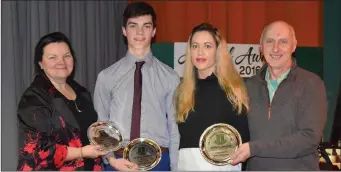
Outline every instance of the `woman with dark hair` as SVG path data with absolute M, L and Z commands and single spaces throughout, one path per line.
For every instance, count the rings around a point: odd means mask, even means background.
M 31 85 L 27 88 L 22 97 L 18 106 L 17 116 L 19 123 L 19 160 L 17 170 L 27 171 L 34 170 L 59 170 L 63 171 L 82 170 L 101 170 L 101 161 L 100 156 L 108 154 L 100 150 L 100 146 L 90 145 L 87 136 L 87 129 L 92 123 L 97 121 L 97 114 L 94 109 L 90 93 L 73 79 L 76 58 L 69 39 L 62 33 L 56 32 L 44 36 L 40 39 L 35 49 L 35 57 L 34 62 L 36 75 Z

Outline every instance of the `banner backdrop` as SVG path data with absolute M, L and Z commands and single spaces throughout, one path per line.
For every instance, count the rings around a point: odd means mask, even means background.
M 260 69 L 263 64 L 261 60 L 259 49 L 259 45 L 257 44 L 228 44 L 228 48 L 230 53 L 231 53 L 233 62 L 236 69 L 242 77 L 250 77 L 256 74 L 256 72 Z M 174 45 L 174 69 L 179 75 L 181 78 L 183 75 L 184 65 L 185 59 L 185 55 L 187 43 L 185 42 L 175 42 Z

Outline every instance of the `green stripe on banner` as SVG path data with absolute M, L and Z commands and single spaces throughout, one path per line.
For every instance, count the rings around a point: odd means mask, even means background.
M 296 58 L 297 60 L 297 64 L 302 68 L 314 73 L 318 75 L 323 79 L 323 49 L 320 47 L 297 47 L 295 53 Z
M 152 50 L 153 56 L 154 56 L 164 63 L 171 67 L 172 68 L 174 68 L 174 43 L 153 43 L 152 46 Z

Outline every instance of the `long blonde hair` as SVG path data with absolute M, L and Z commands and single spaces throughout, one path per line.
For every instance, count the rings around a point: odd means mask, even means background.
M 195 33 L 201 31 L 206 31 L 210 33 L 213 37 L 217 46 L 216 59 L 215 75 L 217 76 L 220 87 L 224 90 L 228 99 L 240 115 L 244 110 L 249 111 L 248 97 L 246 88 L 243 80 L 238 73 L 235 68 L 233 64 L 231 55 L 228 51 L 226 42 L 220 35 L 219 31 L 210 24 L 203 23 L 195 27 L 194 27 L 190 35 L 187 45 L 183 78 L 177 89 L 176 93 L 175 102 L 177 114 L 177 122 L 184 122 L 187 118 L 190 111 L 194 111 L 195 99 L 195 79 L 195 68 L 192 63 L 190 50 L 192 38 Z

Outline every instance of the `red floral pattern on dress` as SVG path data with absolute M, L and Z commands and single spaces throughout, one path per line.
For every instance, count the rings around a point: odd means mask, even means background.
M 24 164 L 22 168 L 22 171 L 31 171 L 34 169 L 32 168 L 27 164 Z
M 27 133 L 28 141 L 27 145 L 26 143 L 25 145 L 23 149 L 24 149 L 24 151 L 30 154 L 34 153 L 37 145 L 37 142 L 38 138 L 36 137 L 39 137 L 39 133 L 35 134 L 37 135 L 32 135 L 31 133 Z M 37 138 L 35 139 L 31 138 L 33 137 Z
M 98 164 L 94 165 L 94 167 L 93 171 L 102 171 L 101 165 L 96 165 Z
M 41 150 L 42 151 L 38 151 L 40 152 L 38 153 L 40 157 L 40 159 L 42 159 L 43 160 L 47 158 L 49 154 L 49 150 L 45 151 Z
M 64 166 L 60 168 L 60 171 L 75 171 L 76 169 L 76 167 L 72 166 Z
M 25 151 L 30 154 L 34 153 L 36 147 L 36 143 L 32 142 L 29 143 L 25 145 L 27 146 L 24 147 L 24 151 Z
M 47 161 L 45 160 L 43 161 L 40 162 L 42 163 L 38 164 L 43 167 L 47 167 Z
M 96 171 L 102 171 L 101 165 L 95 165 L 93 170 Z
M 61 122 L 62 128 L 65 128 L 65 121 L 60 115 L 59 117 Z
M 66 158 L 67 154 L 67 150 L 66 146 L 60 145 L 61 144 L 56 144 L 56 150 L 54 156 L 54 162 L 56 167 L 58 167 L 62 166 Z
M 45 139 L 46 139 L 44 135 L 31 131 L 28 132 L 24 135 L 25 139 L 20 152 L 20 157 L 31 157 L 31 159 L 25 161 L 25 160 L 19 162 L 20 167 L 18 170 L 26 171 L 35 170 L 45 170 L 52 169 L 66 171 L 75 171 L 81 170 L 84 165 L 84 161 L 79 159 L 65 162 L 67 154 L 67 146 L 74 147 L 82 147 L 82 143 L 80 139 L 80 131 L 76 129 L 72 130 L 67 129 L 62 131 L 69 133 L 66 135 L 60 135 L 62 130 L 54 130 L 50 129 L 52 135 L 53 134 L 55 138 L 52 140 L 55 142 L 61 142 L 61 138 L 64 142 L 67 140 L 69 141 L 65 145 L 61 144 L 56 144 L 50 145 L 46 142 L 40 142 Z M 94 165 L 93 170 L 101 171 L 101 163 L 100 158 L 97 158 Z M 59 131 L 55 133 L 54 131 Z
M 101 158 L 97 158 L 93 161 L 95 161 L 95 165 L 94 166 L 93 171 L 102 171 L 101 160 Z
M 69 141 L 69 146 L 72 147 L 77 147 L 77 148 L 82 146 L 81 142 L 79 138 L 73 138 L 75 139 L 71 139 L 70 143 Z
M 54 95 L 56 91 L 57 90 L 53 87 L 52 87 L 48 90 L 51 95 Z
M 83 160 L 79 160 L 77 166 L 80 167 L 84 166 L 84 161 Z

